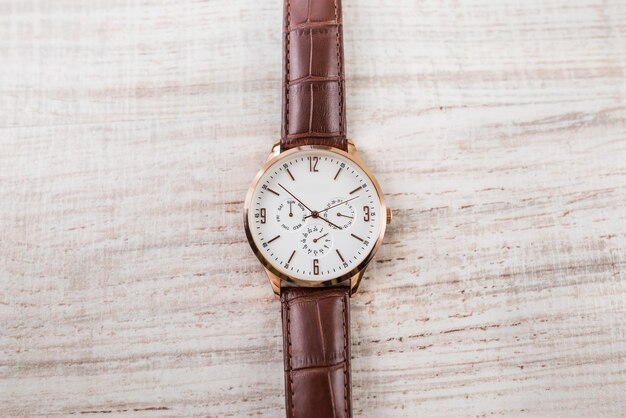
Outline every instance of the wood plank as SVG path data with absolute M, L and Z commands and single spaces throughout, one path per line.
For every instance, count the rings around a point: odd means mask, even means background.
M 281 2 L 235 1 L 80 1 L 32 2 L 1 0 L 0 13 L 0 416 L 139 416 L 277 417 L 283 413 L 282 343 L 279 306 L 243 234 L 241 206 L 248 186 L 280 131 Z M 626 408 L 626 162 L 626 7 L 622 1 L 402 1 L 344 0 L 348 130 L 377 177 L 395 214 L 384 243 L 352 302 L 353 395 L 356 417 L 536 416 L 622 416 Z

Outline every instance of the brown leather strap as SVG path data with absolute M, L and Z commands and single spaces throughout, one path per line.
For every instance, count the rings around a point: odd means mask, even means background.
M 343 61 L 343 45 L 341 0 L 285 0 L 284 15 L 284 76 L 281 151 L 301 145 L 328 145 L 347 150 Z
M 288 418 L 351 418 L 350 346 L 349 329 L 349 287 L 334 287 L 332 288 L 282 288 L 281 293 L 284 351 L 285 365 L 286 409 Z

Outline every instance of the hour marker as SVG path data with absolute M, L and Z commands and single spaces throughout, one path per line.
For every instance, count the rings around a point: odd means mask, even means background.
M 336 252 L 339 257 L 340 258 L 342 262 L 346 262 L 345 261 L 338 249 L 336 249 Z
M 294 177 L 288 168 L 286 168 L 286 170 L 289 175 L 294 182 L 295 180 L 295 178 Z
M 352 233 L 351 236 L 363 242 L 364 240 L 358 236 Z
M 369 222 L 371 218 L 370 208 L 369 206 L 365 206 L 363 207 L 364 215 L 364 221 Z
M 350 192 L 350 194 L 353 194 L 362 188 L 363 187 L 362 185 L 358 187 L 357 188 Z
M 289 264 L 293 258 L 296 252 L 296 250 L 293 250 L 293 251 L 287 262 L 287 264 Z
M 277 192 L 269 188 L 267 188 L 267 190 L 274 194 L 278 196 L 279 196 L 281 195 Z
M 311 156 L 313 157 L 308 157 L 308 158 L 310 165 L 310 172 L 318 172 L 317 166 L 319 161 L 319 157 L 315 156 Z M 313 95 L 311 93 L 311 99 L 313 99 Z M 310 85 L 313 86 L 313 84 Z
M 277 236 L 268 241 L 267 244 L 269 244 L 276 240 L 276 239 L 280 238 L 280 235 L 277 235 Z
M 266 216 L 266 208 L 261 208 L 260 211 L 260 223 L 265 225 L 267 217 Z
M 343 168 L 339 168 L 336 174 L 337 175 L 335 175 L 333 180 L 336 180 L 340 173 L 342 169 Z

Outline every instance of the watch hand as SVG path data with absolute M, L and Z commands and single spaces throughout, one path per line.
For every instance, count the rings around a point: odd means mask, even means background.
M 284 190 L 290 195 L 297 201 L 305 207 L 309 212 L 314 213 L 318 213 L 314 211 L 313 211 L 294 195 L 283 186 L 279 183 L 278 182 L 279 187 L 280 187 Z
M 344 217 L 352 219 L 354 219 L 354 217 L 352 216 L 345 215 L 340 212 L 338 212 L 337 215 L 339 217 Z
M 321 239 L 328 235 L 328 233 L 326 233 L 321 236 L 315 239 L 313 239 L 313 242 L 316 243 Z
M 289 202 L 289 207 L 290 211 L 289 213 L 289 217 L 293 217 L 292 208 L 292 206 L 293 202 Z
M 351 201 L 352 200 L 359 198 L 361 196 L 355 196 L 355 197 L 331 206 L 320 211 L 315 213 L 318 215 L 328 210 L 346 203 Z M 305 216 L 305 219 L 309 217 L 313 216 L 313 212 L 312 214 Z

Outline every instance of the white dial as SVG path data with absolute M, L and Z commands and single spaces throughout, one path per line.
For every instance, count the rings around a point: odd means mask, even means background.
M 325 281 L 339 277 L 356 268 L 372 251 L 381 232 L 382 205 L 375 186 L 370 178 L 354 161 L 339 153 L 324 149 L 311 148 L 288 154 L 279 159 L 262 174 L 251 196 L 248 208 L 248 229 L 258 253 L 275 269 L 286 276 L 308 281 Z

